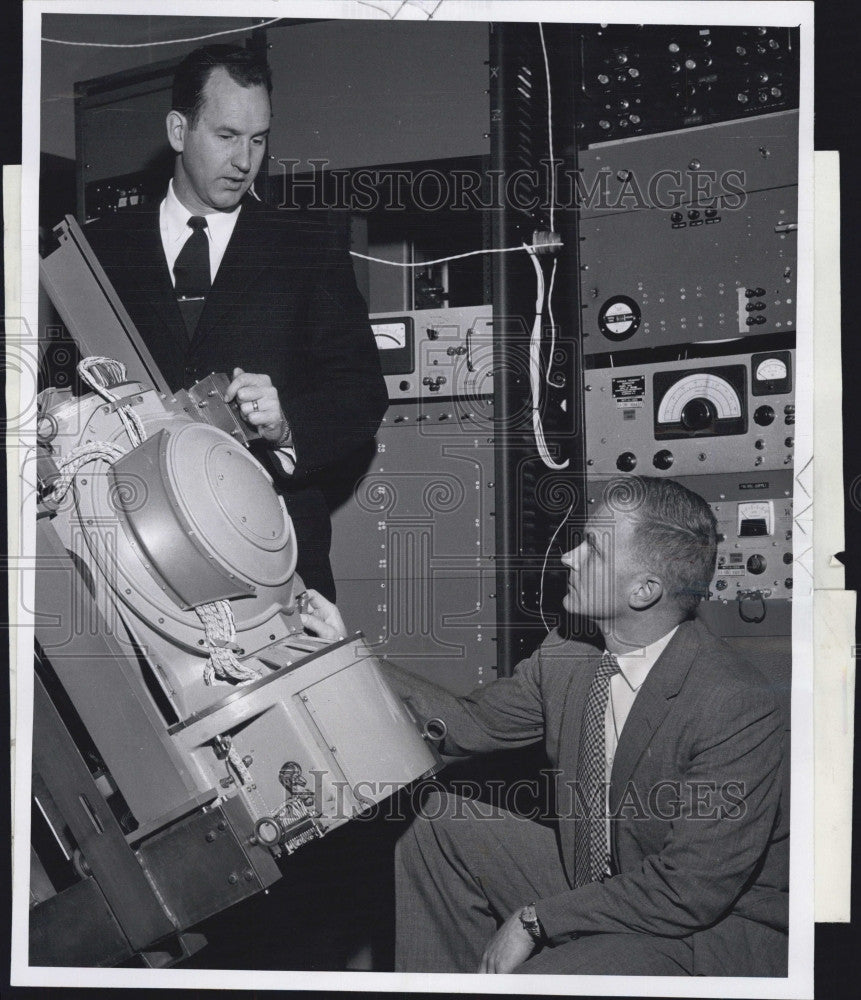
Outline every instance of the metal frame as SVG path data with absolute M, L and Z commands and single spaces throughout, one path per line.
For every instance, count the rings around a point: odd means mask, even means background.
M 546 547 L 561 513 L 543 510 L 536 494 L 540 478 L 549 471 L 535 453 L 528 382 L 523 369 L 523 332 L 517 331 L 518 319 L 529 328 L 534 314 L 534 277 L 530 266 L 521 255 L 494 254 L 493 264 L 495 356 L 495 413 L 497 594 L 499 619 L 498 670 L 501 676 L 510 674 L 517 662 L 530 653 L 546 633 L 537 610 L 539 584 Z M 508 176 L 518 170 L 540 170 L 547 153 L 546 96 L 544 69 L 537 24 L 532 35 L 522 25 L 495 23 L 491 35 L 491 168 Z M 570 465 L 563 475 L 570 489 L 575 515 L 582 513 L 584 501 L 584 452 L 580 355 L 578 253 L 577 220 L 573 211 L 557 211 L 556 222 L 565 246 L 560 252 L 557 268 L 559 347 L 570 352 L 563 383 L 548 393 L 544 410 L 548 441 Z M 570 88 L 555 86 L 558 80 L 575 78 L 567 62 L 573 45 L 573 25 L 546 25 L 554 100 L 554 135 L 556 151 L 574 145 L 572 98 L 561 99 Z M 548 224 L 545 218 L 530 219 L 506 203 L 492 218 L 492 245 L 504 247 L 531 240 L 533 230 Z M 533 503 L 531 528 L 521 516 L 518 499 Z M 576 154 L 564 158 L 562 169 L 576 169 Z M 531 90 L 524 89 L 523 78 L 531 79 Z M 567 420 L 558 404 L 567 402 Z

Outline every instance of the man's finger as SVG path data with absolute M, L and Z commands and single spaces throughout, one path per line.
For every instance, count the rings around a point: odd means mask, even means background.
M 260 401 L 266 400 L 275 403 L 277 400 L 277 393 L 274 387 L 260 383 L 253 383 L 241 382 L 236 392 L 237 398 L 243 401 L 250 401 L 256 399 Z
M 277 397 L 277 392 L 272 385 L 271 378 L 267 374 L 246 372 L 240 368 L 234 368 L 233 379 L 225 393 L 225 401 L 230 402 L 232 398 L 238 394 L 239 390 L 244 388 L 261 389 L 274 392 Z M 247 394 L 240 397 L 244 399 L 249 398 Z
M 225 393 L 225 401 L 230 402 L 234 397 L 239 387 L 238 380 L 245 373 L 241 368 L 235 367 L 232 374 L 232 380 Z
M 244 394 L 241 389 L 237 394 L 237 398 L 240 402 L 240 408 L 243 413 L 265 413 L 271 415 L 273 419 L 277 416 L 280 417 L 280 406 L 278 406 L 276 399 L 270 396 Z

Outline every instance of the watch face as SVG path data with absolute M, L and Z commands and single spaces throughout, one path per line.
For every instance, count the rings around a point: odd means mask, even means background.
M 534 906 L 534 904 L 528 904 L 521 909 L 519 916 L 522 926 L 528 931 L 531 936 L 537 940 L 541 938 L 541 929 Z

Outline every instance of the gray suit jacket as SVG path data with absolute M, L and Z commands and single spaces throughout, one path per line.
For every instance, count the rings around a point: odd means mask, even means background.
M 682 625 L 644 681 L 621 735 L 613 766 L 610 793 L 612 878 L 537 901 L 536 911 L 550 940 L 560 943 L 575 934 L 631 932 L 691 939 L 696 975 L 786 975 L 788 908 L 788 816 L 781 806 L 785 759 L 782 724 L 776 704 L 763 678 L 698 621 Z M 442 751 L 464 754 L 524 746 L 542 740 L 554 771 L 561 860 L 572 885 L 577 804 L 574 792 L 583 708 L 601 654 L 591 647 L 563 639 L 554 632 L 533 655 L 518 665 L 514 673 L 459 699 L 392 667 L 388 677 L 422 717 L 441 716 L 450 729 Z

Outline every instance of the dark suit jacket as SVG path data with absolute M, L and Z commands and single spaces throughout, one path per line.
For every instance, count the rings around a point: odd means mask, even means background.
M 780 714 L 763 678 L 699 622 L 683 623 L 644 681 L 622 731 L 613 766 L 610 793 L 611 846 L 613 877 L 536 902 L 536 910 L 546 934 L 557 943 L 577 933 L 627 932 L 690 938 L 696 975 L 786 975 L 788 910 L 788 820 L 781 806 L 784 751 Z M 449 728 L 443 751 L 462 754 L 524 746 L 542 739 L 554 770 L 561 859 L 573 886 L 576 805 L 573 801 L 583 708 L 600 656 L 592 647 L 564 640 L 554 632 L 533 656 L 519 664 L 513 674 L 458 699 L 391 667 L 387 676 L 423 717 L 442 716 Z
M 101 218 L 87 225 L 85 234 L 172 390 L 186 388 L 215 370 L 232 374 L 233 366 L 271 376 L 292 429 L 297 456 L 296 485 L 306 476 L 340 461 L 374 436 L 387 405 L 387 395 L 366 306 L 356 286 L 349 256 L 330 225 L 305 213 L 278 211 L 247 196 L 191 343 L 180 314 L 161 245 L 158 205 L 147 205 Z

